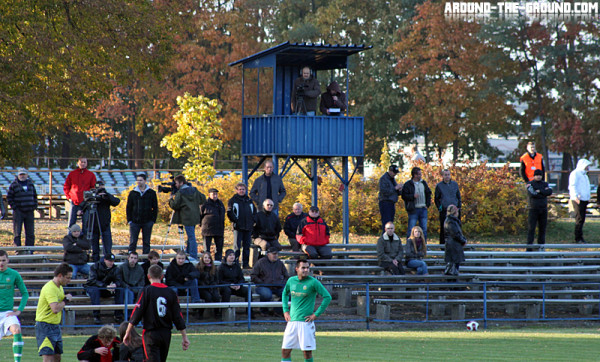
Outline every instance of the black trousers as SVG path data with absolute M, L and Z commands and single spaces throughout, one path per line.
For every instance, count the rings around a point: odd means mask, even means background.
M 575 242 L 584 241 L 583 234 L 583 226 L 585 222 L 587 206 L 590 201 L 580 201 L 578 205 L 574 200 L 571 200 L 573 207 L 575 211 Z
M 214 260 L 217 261 L 221 261 L 222 257 L 222 251 L 224 243 L 224 237 L 225 236 L 222 235 L 218 236 L 203 236 L 204 243 L 203 250 L 205 252 L 209 252 L 210 254 L 212 242 L 214 239 L 214 241 L 216 248 L 214 256 Z
M 34 211 L 23 212 L 17 209 L 13 209 L 13 220 L 14 242 L 14 246 L 21 246 L 21 237 L 22 233 L 23 225 L 25 226 L 25 246 L 34 246 L 35 237 L 34 218 Z
M 380 265 L 383 268 L 387 271 L 394 275 L 404 275 L 405 273 L 401 262 L 398 262 L 398 266 L 395 265 L 391 262 L 381 262 Z
M 242 285 L 239 289 L 235 290 L 228 286 L 227 286 L 220 287 L 221 302 L 230 302 L 231 295 L 235 295 L 238 296 L 243 297 L 246 302 L 247 302 L 248 296 L 248 291 L 247 287 L 243 286 Z
M 445 208 L 444 208 L 439 212 L 440 232 L 440 244 L 445 244 L 444 221 L 445 222 L 446 217 L 447 213 L 447 209 Z
M 142 335 L 144 354 L 145 357 L 144 361 L 151 362 L 166 362 L 170 346 L 171 336 L 171 330 L 163 329 L 158 329 L 156 330 L 144 330 Z
M 528 217 L 528 221 L 529 225 L 527 243 L 529 244 L 533 244 L 535 233 L 536 225 L 538 228 L 538 244 L 545 244 L 545 236 L 546 232 L 547 220 L 548 212 L 546 207 L 542 209 L 529 209 Z

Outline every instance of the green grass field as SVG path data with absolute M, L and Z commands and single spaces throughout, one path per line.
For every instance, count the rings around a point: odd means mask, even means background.
M 436 331 L 376 332 L 317 332 L 318 349 L 314 354 L 315 360 L 328 361 L 385 361 L 408 360 L 431 361 L 597 361 L 600 336 L 595 329 L 565 330 L 548 330 L 490 331 L 464 332 L 443 330 Z M 191 345 L 190 350 L 183 352 L 181 348 L 181 336 L 174 333 L 168 360 L 207 361 L 279 361 L 282 333 L 254 333 L 206 333 L 190 335 Z M 76 353 L 87 338 L 80 336 L 64 336 L 65 350 L 62 361 L 76 361 Z M 26 337 L 23 361 L 38 361 L 34 338 Z M 5 338 L 0 344 L 0 361 L 12 361 L 12 338 Z M 303 361 L 300 351 L 292 351 L 292 360 Z

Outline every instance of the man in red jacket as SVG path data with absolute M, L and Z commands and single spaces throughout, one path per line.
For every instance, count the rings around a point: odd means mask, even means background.
M 71 209 L 70 214 L 69 227 L 77 223 L 77 216 L 83 214 L 82 209 L 80 205 L 83 201 L 83 192 L 94 188 L 96 184 L 96 178 L 94 174 L 87 169 L 88 161 L 87 163 L 87 158 L 82 156 L 78 160 L 78 168 L 70 172 L 66 180 L 63 188 L 66 196 L 71 203 Z M 82 222 L 82 233 L 85 234 L 85 219 Z
M 296 232 L 297 236 L 296 238 L 304 252 L 308 255 L 310 259 L 332 259 L 332 253 L 331 249 L 327 244 L 329 243 L 330 233 L 329 228 L 324 221 L 319 215 L 319 208 L 316 206 L 311 206 L 309 210 L 309 215 L 301 221 Z

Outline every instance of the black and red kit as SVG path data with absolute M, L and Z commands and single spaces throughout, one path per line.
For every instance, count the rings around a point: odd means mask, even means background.
M 143 319 L 143 331 L 142 335 L 145 358 L 149 361 L 166 361 L 170 345 L 171 333 L 173 323 L 178 331 L 186 328 L 185 322 L 181 313 L 179 302 L 176 293 L 164 284 L 160 283 L 153 283 L 144 288 L 132 313 L 129 323 L 136 325 Z

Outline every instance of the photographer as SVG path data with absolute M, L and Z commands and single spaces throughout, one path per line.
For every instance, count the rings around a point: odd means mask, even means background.
M 302 75 L 295 80 L 293 86 L 291 98 L 292 99 L 291 106 L 292 113 L 302 115 L 315 116 L 317 107 L 317 99 L 321 92 L 320 89 L 320 85 L 317 79 L 312 77 L 311 68 L 307 66 L 302 68 Z
M 129 225 L 130 235 L 130 242 L 128 250 L 130 253 L 136 251 L 140 230 L 142 233 L 142 253 L 147 255 L 150 251 L 151 235 L 153 226 L 157 220 L 158 212 L 158 204 L 156 192 L 146 184 L 147 175 L 141 173 L 136 176 L 137 185 L 128 195 L 126 210 L 127 221 Z
M 100 233 L 102 237 L 103 249 L 103 255 L 110 255 L 112 247 L 111 220 L 111 212 L 110 207 L 116 206 L 120 203 L 119 199 L 106 191 L 103 180 L 96 183 L 96 188 L 89 191 L 84 192 L 84 202 L 81 204 L 84 215 L 84 220 L 87 220 L 87 225 L 84 225 L 88 234 L 91 232 L 90 242 L 92 247 L 92 261 L 97 262 L 100 258 L 99 245 Z M 96 215 L 92 215 L 95 209 Z
M 179 224 L 183 225 L 188 238 L 186 250 L 189 256 L 190 261 L 197 261 L 198 255 L 197 243 L 195 233 L 195 226 L 200 223 L 200 206 L 206 202 L 206 197 L 195 188 L 188 184 L 183 175 L 177 175 L 174 179 L 176 191 L 169 200 L 169 205 L 174 211 L 172 219 L 172 224 Z

